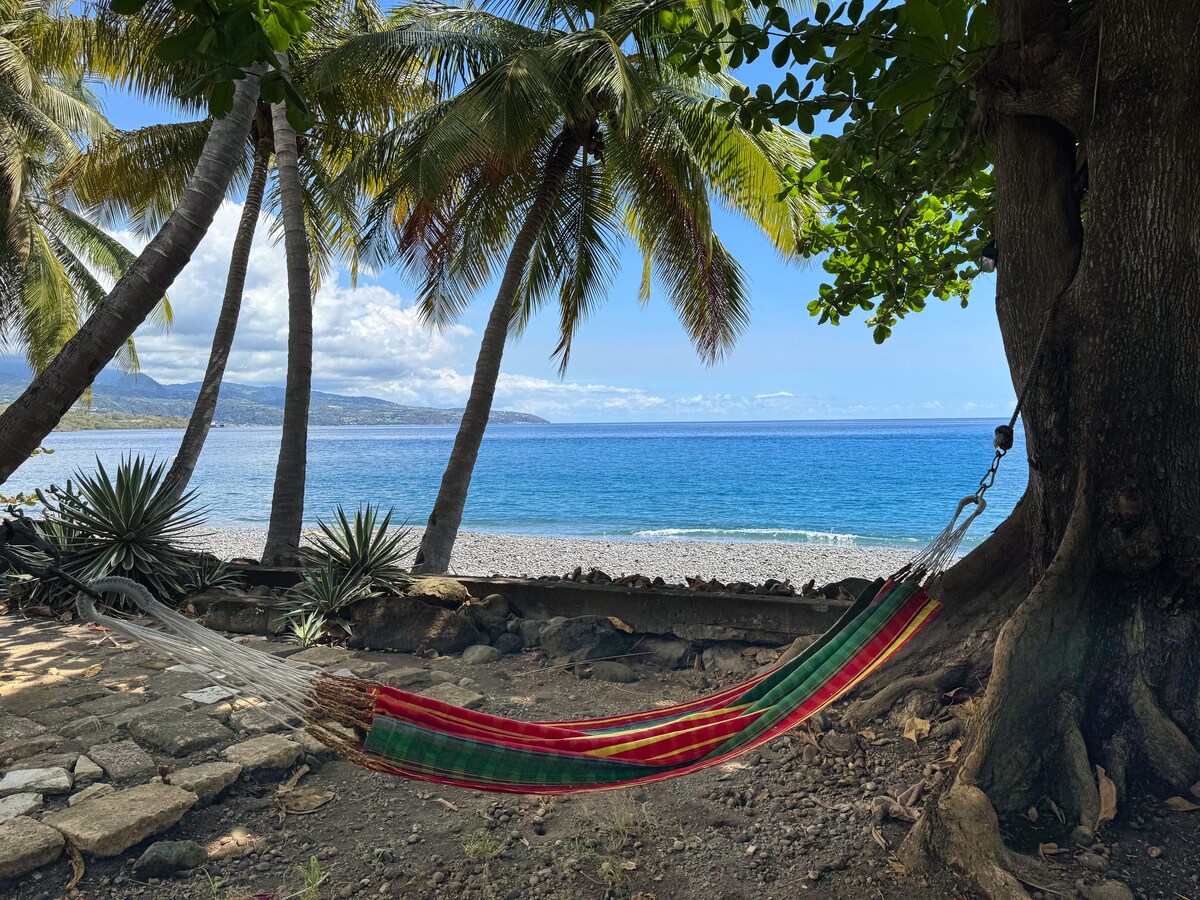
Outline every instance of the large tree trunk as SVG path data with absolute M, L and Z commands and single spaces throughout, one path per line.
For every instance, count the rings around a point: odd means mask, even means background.
M 414 563 L 414 571 L 439 574 L 447 570 L 465 506 L 474 467 L 490 415 L 517 291 L 532 249 L 558 196 L 581 143 L 572 133 L 564 133 L 557 140 L 548 160 L 541 185 L 511 250 L 500 286 L 484 332 L 468 399 L 445 472 Z
M 231 113 L 214 123 L 181 203 L 91 317 L 21 395 L 0 416 L 0 484 L 29 457 L 163 297 L 210 227 L 242 154 L 258 99 L 258 73 L 250 73 L 238 83 Z
M 274 483 L 270 521 L 263 557 L 265 565 L 294 565 L 298 560 L 298 550 L 303 522 L 307 460 L 308 419 L 311 394 L 313 344 L 312 281 L 296 133 L 287 119 L 285 103 L 277 103 L 271 107 L 281 201 L 287 271 L 289 321 L 287 370 L 281 442 Z M 287 72 L 286 59 L 281 59 L 286 78 Z
M 947 621 L 958 625 L 961 650 L 988 607 L 993 621 L 1002 621 L 990 663 L 991 676 L 956 776 L 930 803 L 904 848 L 907 861 L 918 868 L 945 862 L 968 872 L 989 896 L 1023 896 L 1015 873 L 1030 862 L 1005 848 L 999 834 L 1020 835 L 1028 809 L 1051 800 L 1067 819 L 1057 842 L 1086 840 L 1097 827 L 1101 804 L 1096 766 L 1104 767 L 1122 802 L 1135 776 L 1177 793 L 1200 779 L 1200 480 L 1200 320 L 1190 311 L 1200 296 L 1200 171 L 1194 164 L 1194 118 L 1200 74 L 1200 6 L 1189 0 L 1096 3 L 1095 17 L 1072 20 L 1059 0 L 996 0 L 1007 98 L 992 132 L 996 173 L 997 310 L 1016 384 L 1024 382 L 1047 311 L 1065 285 L 1023 415 L 1032 468 L 1029 489 L 1011 524 L 946 578 Z M 1062 90 L 1062 116 L 1019 114 L 1025 91 Z M 1087 215 L 1080 214 L 1076 185 L 1077 139 L 1087 152 Z M 1062 70 L 1086 77 L 1084 91 L 1053 79 Z M 963 599 L 983 591 L 990 595 L 984 604 Z M 1082 116 L 1072 111 L 1080 96 L 1087 98 Z M 1009 552 L 997 559 L 994 549 L 1007 540 Z
M 168 473 L 167 480 L 176 496 L 182 495 L 191 479 L 211 426 L 217 406 L 221 385 L 235 335 L 242 302 L 249 259 L 267 180 L 271 154 L 271 137 L 267 133 L 258 140 L 246 196 L 232 249 L 224 296 L 204 377 L 178 452 Z

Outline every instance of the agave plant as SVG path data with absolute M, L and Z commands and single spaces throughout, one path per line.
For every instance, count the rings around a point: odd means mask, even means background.
M 165 466 L 139 457 L 123 457 L 113 477 L 98 460 L 95 474 L 78 471 L 65 488 L 54 486 L 37 494 L 47 512 L 43 530 L 63 549 L 64 569 L 85 582 L 113 574 L 128 577 L 146 586 L 161 599 L 177 598 L 192 563 L 191 554 L 181 545 L 189 531 L 203 522 L 203 511 L 193 506 L 194 491 L 177 497 L 164 484 Z
M 302 584 L 292 589 L 289 596 L 291 608 L 288 616 L 294 620 L 320 614 L 324 623 L 336 625 L 349 635 L 352 626 L 340 613 L 351 604 L 374 593 L 371 582 L 363 576 L 353 571 L 344 570 L 334 559 L 327 559 L 319 568 L 306 569 L 301 572 Z
M 415 552 L 416 546 L 412 539 L 412 530 L 408 528 L 393 529 L 391 525 L 392 509 L 379 520 L 379 510 L 368 503 L 356 512 L 351 523 L 342 507 L 338 505 L 332 524 L 318 519 L 320 534 L 314 538 L 314 546 L 301 549 L 302 560 L 308 565 L 321 565 L 328 562 L 346 576 L 358 576 L 370 586 L 395 591 L 410 583 L 413 579 L 400 564 Z
M 297 615 L 290 618 L 288 641 L 299 645 L 305 649 L 315 646 L 324 639 L 327 629 L 327 622 L 324 616 L 316 612 Z
M 184 593 L 188 594 L 199 593 L 211 590 L 236 588 L 243 585 L 242 577 L 230 570 L 226 562 L 210 554 L 203 554 L 196 559 L 185 574 L 181 584 Z

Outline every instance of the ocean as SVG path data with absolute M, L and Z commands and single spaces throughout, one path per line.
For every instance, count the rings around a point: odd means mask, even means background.
M 545 536 L 660 540 L 768 541 L 905 548 L 919 546 L 943 528 L 961 497 L 973 492 L 991 459 L 994 420 L 801 421 L 797 422 L 504 425 L 490 427 L 479 457 L 462 528 L 474 531 Z M 395 508 L 395 519 L 421 526 L 427 516 L 456 432 L 453 426 L 313 428 L 310 435 L 305 519 L 327 517 L 339 503 L 351 510 L 367 502 Z M 280 431 L 276 428 L 225 428 L 212 430 L 192 483 L 213 526 L 261 526 L 267 523 Z M 183 433 L 178 430 L 56 432 L 45 442 L 55 453 L 32 458 L 5 485 L 6 494 L 64 482 L 75 469 L 92 470 L 97 458 L 109 468 L 130 452 L 169 462 Z M 1021 433 L 988 496 L 990 505 L 968 542 L 977 543 L 1012 509 L 1028 480 L 1023 440 Z

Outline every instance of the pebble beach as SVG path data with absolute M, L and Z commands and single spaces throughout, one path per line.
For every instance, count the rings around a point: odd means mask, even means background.
M 651 541 L 563 538 L 470 532 L 461 532 L 452 557 L 452 573 L 462 575 L 493 575 L 522 576 L 561 575 L 580 565 L 585 572 L 594 566 L 613 576 L 636 573 L 678 582 L 689 576 L 759 583 L 769 578 L 790 580 L 798 586 L 812 579 L 819 585 L 849 577 L 876 578 L 896 570 L 916 552 L 883 548 L 809 543 L 763 542 Z M 196 538 L 197 545 L 222 558 L 246 557 L 258 558 L 265 543 L 266 531 L 257 528 L 207 527 Z

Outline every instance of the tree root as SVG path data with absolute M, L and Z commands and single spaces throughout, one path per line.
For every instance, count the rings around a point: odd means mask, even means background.
M 850 704 L 843 713 L 843 719 L 850 725 L 856 728 L 874 719 L 886 715 L 896 703 L 911 692 L 918 691 L 939 695 L 961 685 L 971 670 L 971 665 L 959 663 L 925 675 L 914 675 L 901 677 L 881 688 L 873 695 Z
M 1187 737 L 1159 706 L 1144 679 L 1140 675 L 1134 679 L 1129 698 L 1130 709 L 1138 735 L 1139 746 L 1151 770 L 1159 778 L 1176 789 L 1184 789 L 1200 780 L 1200 753 Z

